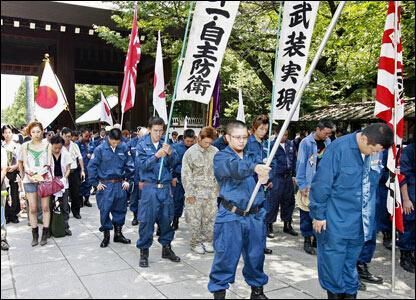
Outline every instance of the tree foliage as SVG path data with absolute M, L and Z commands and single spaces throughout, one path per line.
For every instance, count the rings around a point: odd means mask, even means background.
M 106 97 L 113 95 L 117 95 L 117 87 L 105 86 L 94 85 L 82 84 L 75 84 L 75 94 L 76 114 L 75 118 L 79 117 L 90 109 L 95 105 L 101 100 L 101 90 Z
M 329 103 L 352 102 L 372 98 L 372 90 L 376 87 L 377 68 L 382 36 L 387 10 L 387 1 L 349 1 L 346 6 L 315 70 L 313 77 L 302 98 L 301 113 L 307 112 Z M 261 113 L 268 113 L 270 109 L 273 75 L 273 70 L 280 3 L 276 1 L 241 1 L 221 70 L 221 98 L 224 115 L 228 117 L 236 116 L 238 104 L 238 88 L 242 87 L 246 113 L 249 117 Z M 168 94 L 172 94 L 177 66 L 188 13 L 189 1 L 141 1 L 138 7 L 139 34 L 147 36 L 142 46 L 142 53 L 154 56 L 156 45 L 157 30 L 161 31 L 164 56 L 173 60 L 171 81 L 167 83 Z M 414 55 L 415 51 L 414 37 L 415 5 L 413 1 L 402 1 L 402 35 L 404 51 L 405 79 L 414 81 L 415 67 Z M 309 55 L 309 64 L 312 59 L 338 5 L 338 1 L 321 1 Z M 112 18 L 119 28 L 131 29 L 132 19 L 132 1 L 117 1 L 121 10 L 116 12 Z M 102 26 L 97 26 L 96 30 L 101 38 L 126 52 L 128 44 L 128 37 Z M 185 115 L 190 105 L 180 102 L 178 113 Z

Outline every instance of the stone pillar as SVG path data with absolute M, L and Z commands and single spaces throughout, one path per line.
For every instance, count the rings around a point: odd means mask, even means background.
M 25 76 L 26 92 L 26 123 L 27 123 L 31 122 L 34 118 L 34 88 L 33 77 L 31 76 Z

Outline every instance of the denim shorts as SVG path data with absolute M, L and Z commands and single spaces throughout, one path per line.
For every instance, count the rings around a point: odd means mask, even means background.
M 24 188 L 26 193 L 33 193 L 37 192 L 38 184 L 39 183 L 24 183 Z

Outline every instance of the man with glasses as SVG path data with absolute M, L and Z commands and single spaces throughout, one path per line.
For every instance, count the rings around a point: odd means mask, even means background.
M 264 193 L 258 193 L 250 210 L 245 212 L 248 202 L 256 184 L 254 177 L 256 174 L 259 180 L 263 185 L 268 181 L 270 168 L 266 166 L 255 156 L 245 150 L 248 138 L 248 131 L 246 125 L 240 121 L 232 121 L 227 125 L 226 136 L 229 146 L 215 155 L 214 160 L 214 174 L 220 186 L 219 196 L 221 200 L 214 227 L 214 243 L 215 255 L 210 274 L 210 280 L 208 286 L 209 291 L 214 294 L 214 299 L 225 299 L 226 291 L 229 287 L 229 284 L 234 282 L 236 269 L 242 253 L 244 261 L 243 275 L 248 285 L 252 287 L 251 299 L 267 299 L 263 292 L 263 287 L 268 281 L 268 277 L 263 270 L 265 256 L 264 251 L 266 244 L 265 227 L 264 218 L 266 213 L 263 207 Z
M 149 121 L 149 126 L 150 134 L 145 136 L 137 145 L 136 154 L 136 173 L 136 178 L 140 178 L 139 188 L 142 187 L 138 219 L 140 223 L 139 228 L 139 238 L 135 246 L 140 250 L 140 259 L 139 266 L 143 268 L 148 267 L 149 249 L 153 242 L 154 225 L 157 222 L 160 228 L 160 236 L 158 240 L 162 247 L 162 258 L 168 259 L 174 262 L 180 262 L 180 258 L 175 254 L 171 248 L 171 243 L 174 237 L 174 231 L 171 226 L 173 219 L 174 209 L 171 188 L 172 175 L 171 171 L 177 162 L 178 156 L 175 150 L 169 144 L 164 144 L 162 139 L 165 124 L 163 119 L 156 117 L 152 117 Z M 159 174 L 160 166 L 163 161 L 163 165 L 160 179 Z

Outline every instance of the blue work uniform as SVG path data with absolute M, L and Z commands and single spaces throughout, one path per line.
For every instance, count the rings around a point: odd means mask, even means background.
M 314 135 L 316 134 L 313 132 L 302 140 L 299 145 L 296 166 L 296 181 L 300 191 L 311 187 L 311 182 L 315 175 L 318 162 L 318 149 L 316 141 Z M 310 216 L 309 212 L 299 208 L 300 214 L 300 229 L 303 237 L 310 237 L 314 235 L 312 225 L 312 220 Z M 332 142 L 328 137 L 324 142 L 326 148 Z
M 402 154 L 400 160 L 400 170 L 403 175 L 404 173 L 405 179 L 400 185 L 407 184 L 408 193 L 410 200 L 413 204 L 413 207 L 415 207 L 415 202 L 416 170 L 415 149 L 415 145 L 413 142 L 403 149 Z M 415 212 L 413 209 L 410 214 L 403 214 L 403 218 L 404 232 L 399 234 L 399 239 L 397 244 L 401 251 L 415 251 L 415 242 L 416 238 L 415 223 Z
M 97 205 L 100 211 L 100 220 L 101 224 L 100 231 L 111 230 L 113 225 L 123 226 L 125 222 L 125 218 L 127 210 L 127 195 L 126 191 L 122 189 L 122 180 L 129 181 L 134 174 L 134 165 L 126 143 L 119 143 L 114 152 L 107 140 L 95 149 L 90 161 L 88 165 L 89 179 L 91 185 L 96 186 L 101 182 L 107 187 L 103 190 L 97 191 L 96 195 Z M 110 214 L 113 216 L 111 221 Z
M 318 250 L 318 269 L 319 281 L 323 289 L 336 294 L 356 294 L 359 287 L 359 281 L 356 266 L 359 256 L 365 241 L 369 240 L 373 237 L 375 222 L 376 191 L 382 167 L 381 159 L 378 153 L 372 156 L 362 156 L 357 143 L 357 132 L 337 139 L 328 146 L 312 182 L 310 194 L 310 216 L 316 220 L 326 220 L 326 229 L 320 233 L 316 233 Z
M 172 177 L 171 170 L 177 162 L 178 156 L 175 149 L 172 148 L 172 154 L 164 157 L 162 171 L 160 181 L 158 181 L 159 170 L 162 159 L 155 156 L 156 152 L 162 148 L 162 139 L 159 143 L 156 149 L 150 135 L 146 135 L 137 145 L 136 151 L 137 155 L 136 159 L 137 165 L 136 172 L 140 172 L 137 176 L 144 184 L 139 205 L 138 220 L 140 221 L 139 230 L 139 238 L 135 246 L 140 249 L 146 249 L 150 248 L 153 242 L 154 224 L 158 222 L 161 233 L 158 241 L 163 246 L 169 245 L 174 237 L 174 232 L 171 226 L 174 211 L 171 190 L 171 183 Z
M 139 201 L 141 194 L 141 192 L 138 186 L 138 184 L 140 180 L 139 176 L 138 167 L 139 162 L 137 159 L 137 145 L 139 141 L 143 139 L 143 137 L 139 137 L 137 136 L 130 140 L 130 141 L 128 145 L 130 149 L 130 152 L 134 161 L 135 165 L 135 170 L 136 170 L 133 182 L 134 186 L 132 192 L 130 196 L 130 210 L 137 218 Z
M 220 137 L 215 140 L 215 141 L 211 144 L 215 147 L 220 151 L 224 150 L 228 145 L 228 144 L 225 140 L 225 135 L 224 135 Z
M 280 144 L 277 150 L 274 159 L 274 163 L 271 172 L 271 176 L 273 186 L 270 192 L 270 196 L 268 199 L 268 212 L 266 216 L 266 223 L 272 223 L 276 222 L 278 211 L 279 213 L 279 205 L 281 208 L 281 220 L 285 222 L 291 222 L 295 204 L 293 178 L 295 176 L 296 166 L 296 152 L 292 141 L 286 141 L 284 144 L 284 148 Z M 272 148 L 274 145 L 274 141 L 271 146 Z
M 178 155 L 178 161 L 172 170 L 173 178 L 177 178 L 177 182 L 175 187 L 172 187 L 173 192 L 174 210 L 174 217 L 179 218 L 182 216 L 184 207 L 184 196 L 185 192 L 181 180 L 182 159 L 187 149 L 190 149 L 182 142 L 178 143 L 175 143 L 171 145 L 176 151 Z
M 86 201 L 90 196 L 91 185 L 88 179 L 88 169 L 87 167 L 90 160 L 88 156 L 88 155 L 92 155 L 93 151 L 93 146 L 92 148 L 91 142 L 83 142 L 77 141 L 76 143 L 78 146 L 83 159 L 83 161 L 85 168 L 85 180 L 81 183 L 80 190 L 80 196 L 85 198 Z
M 243 275 L 248 285 L 258 287 L 265 285 L 268 281 L 268 276 L 263 272 L 264 258 L 264 249 L 266 245 L 266 234 L 264 221 L 265 213 L 263 206 L 264 198 L 264 193 L 258 192 L 252 207 L 259 208 L 258 212 L 245 216 L 241 216 L 229 211 L 221 204 L 218 210 L 214 227 L 214 243 L 215 255 L 209 278 L 208 290 L 213 293 L 228 288 L 230 283 L 234 283 L 236 270 L 241 254 L 243 255 L 244 262 Z M 256 184 L 254 177 L 254 169 L 256 165 L 262 162 L 245 152 L 242 160 L 229 146 L 222 151 L 218 151 L 214 158 L 214 174 L 220 186 L 220 197 L 226 200 L 242 210 L 246 209 L 248 202 Z

